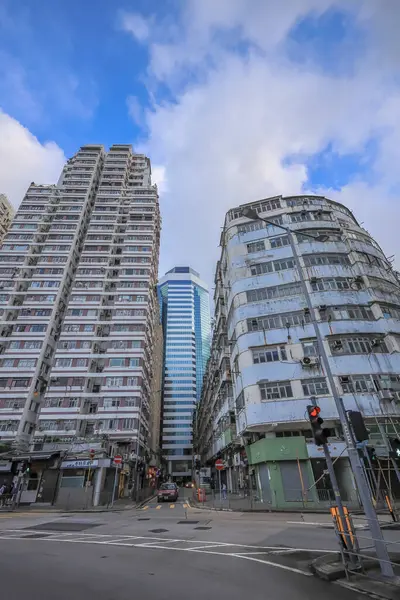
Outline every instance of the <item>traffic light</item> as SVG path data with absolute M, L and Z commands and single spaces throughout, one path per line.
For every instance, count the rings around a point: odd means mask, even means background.
M 322 417 L 319 416 L 321 411 L 320 407 L 312 405 L 308 405 L 307 410 L 313 434 L 316 445 L 322 445 L 328 443 L 328 439 L 331 434 L 329 428 L 322 428 L 323 421 Z
M 90 460 L 93 461 L 95 456 L 95 451 L 94 449 L 90 449 L 89 454 Z
M 363 417 L 360 411 L 355 411 L 349 410 L 347 413 L 351 424 L 353 429 L 354 435 L 358 443 L 369 439 L 369 433 L 365 425 Z
M 366 449 L 369 456 L 370 460 L 372 464 L 377 463 L 377 457 L 375 448 L 370 446 L 366 446 Z
M 400 457 L 400 439 L 398 438 L 389 438 L 389 442 L 391 450 L 390 457 L 392 458 L 399 459 Z

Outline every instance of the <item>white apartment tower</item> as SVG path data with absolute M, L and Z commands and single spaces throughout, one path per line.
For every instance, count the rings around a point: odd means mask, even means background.
M 5 194 L 0 193 L 0 242 L 2 241 L 9 228 L 11 222 L 14 215 L 14 210 Z
M 148 448 L 151 396 L 153 333 L 158 316 L 156 290 L 159 253 L 160 221 L 157 187 L 151 184 L 151 161 L 144 155 L 134 153 L 130 145 L 115 145 L 107 152 L 102 145 L 83 146 L 66 164 L 56 186 L 31 184 L 20 206 L 0 251 L 0 442 L 12 441 L 17 449 L 27 449 L 33 442 L 36 450 L 51 439 L 64 442 L 105 438 L 121 452 L 132 457 L 143 455 Z

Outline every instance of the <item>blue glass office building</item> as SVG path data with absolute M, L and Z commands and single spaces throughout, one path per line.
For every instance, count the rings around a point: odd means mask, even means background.
M 164 337 L 163 400 L 162 433 L 162 454 L 168 462 L 168 473 L 174 479 L 189 478 L 192 473 L 193 449 L 193 412 L 196 404 L 200 397 L 203 378 L 210 351 L 210 327 L 209 294 L 207 286 L 199 277 L 198 273 L 189 267 L 174 267 L 159 281 L 159 294 Z

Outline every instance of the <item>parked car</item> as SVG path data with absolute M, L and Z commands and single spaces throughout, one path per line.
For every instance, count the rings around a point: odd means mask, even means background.
M 179 494 L 179 489 L 175 483 L 165 483 L 160 486 L 157 492 L 157 500 L 160 502 L 166 500 L 173 501 L 177 501 Z

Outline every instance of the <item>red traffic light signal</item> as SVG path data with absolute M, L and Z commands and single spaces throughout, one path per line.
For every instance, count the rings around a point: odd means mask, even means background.
M 316 406 L 311 406 L 311 404 L 308 408 L 309 416 L 315 418 L 319 415 L 321 411 L 320 407 Z
M 325 421 L 319 416 L 321 411 L 319 406 L 312 405 L 308 405 L 307 410 L 313 434 L 316 445 L 322 445 L 328 443 L 328 437 L 332 434 L 328 428 L 323 428 L 321 424 Z
M 92 462 L 95 456 L 95 451 L 94 449 L 90 449 L 89 454 L 90 459 Z

